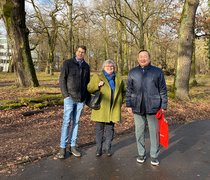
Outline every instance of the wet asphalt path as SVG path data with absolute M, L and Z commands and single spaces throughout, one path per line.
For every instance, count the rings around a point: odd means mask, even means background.
M 81 149 L 83 154 L 82 158 L 77 158 L 72 155 L 64 160 L 54 160 L 53 157 L 46 158 L 34 163 L 28 164 L 13 177 L 0 176 L 0 180 L 7 180 L 11 179 L 18 180 L 142 180 L 196 180 L 210 180 L 210 120 L 204 120 L 190 123 L 185 125 L 178 126 L 177 128 L 170 128 L 170 147 L 166 150 L 162 149 L 159 157 L 160 163 L 160 167 L 155 167 L 150 164 L 149 151 L 147 154 L 147 161 L 143 164 L 136 163 L 137 150 L 134 133 L 123 135 L 118 138 L 115 138 L 113 145 L 114 153 L 112 157 L 108 157 L 104 154 L 100 158 L 95 157 L 95 146 L 85 148 Z M 147 136 L 146 141 L 146 148 L 149 149 L 149 139 Z

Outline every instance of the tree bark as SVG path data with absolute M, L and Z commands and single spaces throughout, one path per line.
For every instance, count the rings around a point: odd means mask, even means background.
M 12 53 L 12 59 L 14 63 L 14 69 L 17 76 L 17 84 L 18 86 L 27 87 L 32 86 L 36 87 L 40 85 L 37 79 L 36 74 L 31 55 L 31 51 L 30 50 L 28 36 L 29 32 L 26 26 L 25 21 L 25 5 L 24 0 L 6 0 L 4 4 L 5 5 L 1 5 L 3 15 L 3 19 L 6 27 L 7 33 L 9 37 Z
M 67 0 L 66 2 L 68 6 L 68 9 L 69 13 L 68 11 L 69 25 L 69 57 L 71 58 L 74 54 L 73 39 L 73 0 Z
M 193 49 L 192 62 L 191 67 L 190 78 L 191 84 L 190 82 L 191 86 L 196 86 L 198 84 L 196 80 L 196 65 L 195 50 L 195 42 L 193 42 Z
M 208 74 L 210 74 L 210 39 L 209 37 L 208 44 Z
M 119 15 L 117 23 L 117 63 L 118 71 L 122 76 L 123 74 L 123 69 L 124 65 L 123 58 L 123 46 L 122 48 L 123 44 L 122 40 L 123 36 L 123 28 L 121 23 L 122 21 L 122 19 Z M 117 0 L 116 2 L 116 6 L 118 7 L 116 7 L 118 12 L 121 14 L 121 4 L 120 0 Z
M 175 97 L 176 97 L 183 100 L 189 99 L 189 87 L 190 71 L 192 59 L 193 50 L 194 32 L 195 19 L 195 15 L 199 2 L 199 0 L 185 0 L 181 18 L 181 22 L 179 30 L 178 54 L 176 73 L 175 88 Z

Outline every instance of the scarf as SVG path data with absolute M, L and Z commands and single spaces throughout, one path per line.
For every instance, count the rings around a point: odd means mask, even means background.
M 103 73 L 108 81 L 112 91 L 116 90 L 115 89 L 115 73 L 109 74 L 105 71 L 103 69 Z

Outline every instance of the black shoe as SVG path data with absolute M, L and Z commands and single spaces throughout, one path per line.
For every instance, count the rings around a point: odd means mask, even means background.
M 71 147 L 71 153 L 76 157 L 81 157 L 81 153 L 77 150 L 75 146 Z
M 55 156 L 60 159 L 64 159 L 65 158 L 66 150 L 65 148 L 60 148 L 60 149 L 57 155 Z
M 157 158 L 151 158 L 151 164 L 154 166 L 159 166 L 159 162 Z
M 138 163 L 144 163 L 146 160 L 146 156 L 144 155 L 145 156 L 140 156 L 136 159 Z

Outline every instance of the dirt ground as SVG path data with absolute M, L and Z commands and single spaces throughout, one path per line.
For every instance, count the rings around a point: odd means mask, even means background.
M 56 154 L 59 149 L 60 132 L 63 113 L 63 106 L 54 106 L 42 109 L 41 113 L 36 114 L 29 116 L 24 116 L 23 113 L 34 110 L 30 108 L 26 107 L 10 110 L 0 110 L 0 174 L 12 174 L 16 172 L 18 166 L 24 163 L 38 160 L 44 157 Z M 179 123 L 184 123 L 196 120 L 210 118 L 210 107 L 208 103 L 196 102 L 184 102 L 169 99 L 169 105 L 165 116 L 169 123 L 171 125 Z M 85 106 L 81 117 L 78 138 L 78 146 L 83 147 L 89 144 L 93 144 L 95 141 L 95 127 L 94 122 L 90 121 L 90 109 Z M 115 136 L 125 133 L 133 132 L 134 130 L 133 116 L 128 114 L 124 104 L 122 110 L 122 122 L 115 125 Z M 14 99 L 18 97 L 34 96 L 38 96 L 37 91 L 30 90 L 30 92 L 26 93 L 20 90 L 15 92 L 11 89 L 3 88 L 1 87 L 1 95 L 0 100 L 7 99 Z M 55 90 L 59 92 L 59 89 Z

